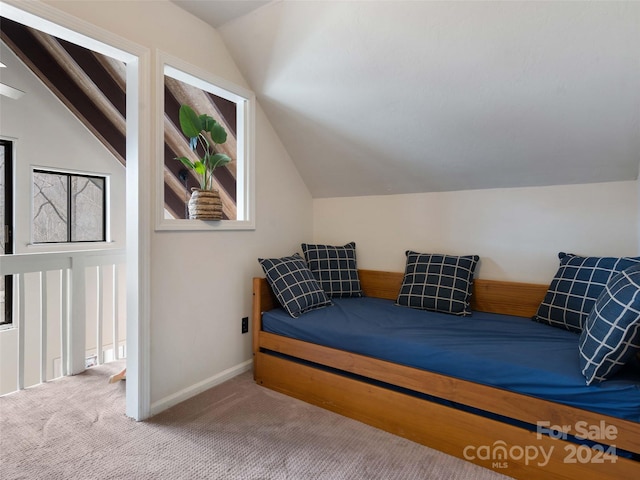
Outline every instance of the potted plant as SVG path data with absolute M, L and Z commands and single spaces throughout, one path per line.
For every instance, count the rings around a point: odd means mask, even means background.
M 196 153 L 199 145 L 204 152 L 203 156 L 194 161 L 186 157 L 178 157 L 182 164 L 195 172 L 200 184 L 200 188 L 192 188 L 192 194 L 189 203 L 189 219 L 218 220 L 222 219 L 222 203 L 220 199 L 219 191 L 213 188 L 213 173 L 215 169 L 229 163 L 232 159 L 225 154 L 216 152 L 215 145 L 226 143 L 227 133 L 223 126 L 207 114 L 198 115 L 189 105 L 182 104 L 179 111 L 179 121 L 182 132 L 189 140 L 190 149 Z

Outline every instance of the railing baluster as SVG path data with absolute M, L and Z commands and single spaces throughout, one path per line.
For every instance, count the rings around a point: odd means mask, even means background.
M 119 304 L 118 289 L 119 285 L 118 280 L 118 266 L 115 262 L 112 266 L 113 288 L 112 296 L 113 302 L 112 318 L 113 324 L 113 338 L 114 360 L 120 359 L 119 348 Z
M 68 286 L 69 278 L 69 269 L 65 268 L 60 270 L 60 280 L 61 288 L 60 309 L 61 361 L 61 375 L 64 376 L 68 375 L 68 356 L 69 358 L 68 347 L 69 343 L 68 338 L 69 305 L 69 293 Z
M 40 272 L 39 276 L 40 278 L 40 353 L 41 357 L 40 368 L 40 382 L 43 383 L 47 381 L 46 374 L 47 376 L 47 316 L 48 303 L 47 294 L 47 285 L 46 272 Z
M 71 284 L 70 288 L 71 300 L 71 308 L 69 322 L 69 357 L 68 361 L 69 369 L 68 374 L 73 375 L 82 373 L 86 368 L 86 265 L 86 261 L 84 257 L 79 256 L 71 258 Z
M 24 274 L 17 274 L 18 292 L 18 332 L 18 372 L 17 389 L 20 390 L 24 389 L 25 381 L 25 297 L 25 287 Z
M 103 362 L 103 300 L 103 290 L 102 267 L 98 264 L 97 269 L 96 285 L 97 295 L 96 307 L 97 311 L 96 340 L 96 361 L 97 365 L 101 365 Z

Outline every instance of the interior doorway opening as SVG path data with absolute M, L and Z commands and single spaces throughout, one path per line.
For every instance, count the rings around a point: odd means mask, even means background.
M 149 162 L 149 129 L 140 122 L 141 105 L 149 105 L 149 50 L 112 35 L 50 6 L 37 3 L 0 2 L 0 17 L 28 26 L 71 43 L 117 59 L 126 65 L 125 75 L 127 88 L 126 103 L 126 203 L 126 264 L 127 360 L 128 376 L 126 394 L 126 414 L 138 420 L 146 418 L 149 414 L 148 340 L 148 274 L 148 221 L 138 213 L 149 208 L 148 191 L 139 173 L 142 169 L 141 161 Z M 71 322 L 66 337 L 70 345 L 83 345 L 85 338 L 85 329 L 81 322 Z M 85 368 L 84 350 L 81 354 L 70 355 L 68 373 L 77 373 Z M 70 312 L 71 318 L 80 318 L 84 313 L 80 305 L 76 311 Z M 3 268 L 10 269 L 12 262 L 2 260 Z

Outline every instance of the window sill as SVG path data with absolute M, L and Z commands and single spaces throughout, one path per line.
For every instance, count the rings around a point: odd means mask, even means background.
M 240 221 L 228 220 L 210 221 L 196 220 L 174 219 L 163 219 L 157 222 L 156 231 L 228 231 L 251 230 L 255 230 L 255 223 L 251 221 Z
M 29 243 L 24 246 L 25 251 L 20 252 L 16 250 L 16 254 L 21 253 L 28 253 L 41 252 L 45 253 L 58 252 L 70 252 L 94 250 L 101 250 L 110 249 L 117 250 L 123 248 L 122 243 L 111 241 L 105 242 L 84 242 L 62 243 Z

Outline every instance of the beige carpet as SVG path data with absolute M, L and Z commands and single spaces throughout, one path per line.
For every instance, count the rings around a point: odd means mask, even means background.
M 21 392 L 0 398 L 0 479 L 128 479 L 285 479 L 290 480 L 319 479 L 502 479 L 506 477 L 368 426 L 255 385 L 249 373 L 241 375 L 145 422 L 135 422 L 124 415 L 124 382 L 108 385 L 107 378 L 123 366 L 117 362 L 91 369 L 78 377 L 68 377 Z

